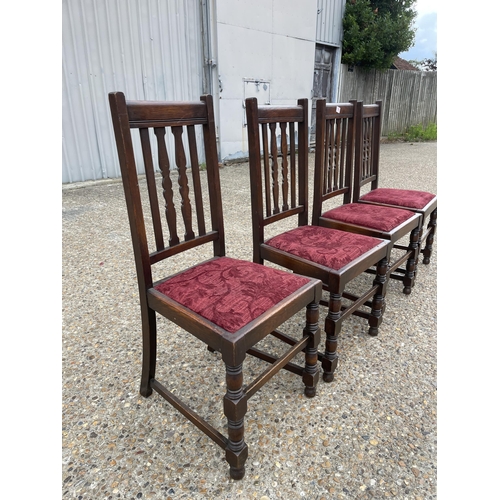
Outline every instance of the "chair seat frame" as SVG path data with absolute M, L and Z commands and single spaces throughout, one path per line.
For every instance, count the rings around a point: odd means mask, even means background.
M 383 206 L 393 208 L 409 210 L 421 216 L 418 237 L 419 247 L 419 253 L 423 254 L 422 264 L 429 265 L 432 253 L 434 238 L 436 233 L 437 219 L 437 197 L 420 209 L 398 205 L 378 203 L 373 201 L 367 201 L 359 198 L 356 202 L 361 204 Z M 394 248 L 404 249 L 406 248 L 398 245 Z M 427 226 L 424 228 L 426 219 L 428 221 Z M 416 275 L 416 268 L 415 270 L 415 277 Z
M 213 351 L 220 352 L 226 367 L 226 380 L 227 390 L 223 400 L 224 413 L 228 420 L 228 436 L 226 437 L 155 378 L 155 363 L 144 363 L 144 367 L 147 371 L 147 381 L 141 394 L 147 397 L 154 390 L 226 452 L 226 459 L 230 466 L 230 475 L 232 479 L 243 479 L 245 472 L 245 463 L 248 457 L 248 447 L 244 440 L 244 417 L 247 411 L 249 399 L 283 368 L 301 377 L 305 387 L 304 392 L 307 397 L 313 397 L 316 393 L 316 388 L 319 377 L 317 349 L 321 335 L 318 325 L 318 305 L 321 295 L 321 284 L 316 281 L 311 281 L 294 293 L 236 332 L 231 333 L 202 317 L 153 288 L 148 289 L 147 294 L 149 310 L 155 311 L 204 342 Z M 304 309 L 307 308 L 306 326 L 303 331 L 302 339 L 294 341 L 291 347 L 279 358 L 254 347 L 257 343 L 270 334 L 282 340 L 283 334 L 277 329 L 285 320 Z M 251 382 L 243 386 L 243 363 L 247 354 L 251 355 L 268 362 L 270 366 Z M 305 366 L 301 367 L 290 361 L 301 352 L 305 352 Z

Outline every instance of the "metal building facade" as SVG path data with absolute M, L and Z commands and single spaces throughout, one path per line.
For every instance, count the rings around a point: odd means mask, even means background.
M 123 91 L 128 99 L 167 100 L 198 100 L 203 91 L 204 63 L 203 53 L 202 4 L 199 0 L 63 0 L 62 5 L 62 165 L 62 183 L 120 177 L 108 101 L 108 92 Z M 141 173 L 143 168 L 139 163 L 138 169 Z
M 318 43 L 340 47 L 342 43 L 342 27 L 343 15 L 345 8 L 345 0 L 317 0 L 317 14 L 318 14 L 316 30 L 316 39 Z
M 329 102 L 338 102 L 338 98 L 341 58 L 342 53 L 341 51 L 343 31 L 342 27 L 345 8 L 345 0 L 317 0 L 316 42 L 313 89 L 312 93 L 311 114 L 311 130 L 310 137 L 311 143 L 315 143 L 315 129 L 316 103 L 317 99 L 324 98 Z
M 273 91 L 273 102 L 284 104 L 293 97 L 311 94 L 313 105 L 319 96 L 335 100 L 339 80 L 342 15 L 346 0 L 260 0 L 254 4 L 229 0 L 62 0 L 62 183 L 120 177 L 120 173 L 108 103 L 108 92 L 123 91 L 128 99 L 165 100 L 198 100 L 201 94 L 210 92 L 214 97 L 216 125 L 220 122 L 219 115 L 224 115 L 225 130 L 217 129 L 219 153 L 235 154 L 245 149 L 244 133 L 230 121 L 242 121 L 245 80 L 267 79 Z M 235 76 L 238 77 L 236 92 L 230 93 Z M 138 172 L 143 173 L 142 158 L 137 158 Z M 236 103 L 233 109 L 228 109 L 227 101 L 232 98 Z M 237 138 L 232 138 L 236 130 L 240 132 Z M 323 96 L 325 84 L 328 89 L 327 95 Z M 293 65 L 289 64 L 290 57 L 293 53 Z M 248 44 L 247 39 L 252 36 L 254 41 Z

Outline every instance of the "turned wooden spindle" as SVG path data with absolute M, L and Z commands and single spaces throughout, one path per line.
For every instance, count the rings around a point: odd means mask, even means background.
M 174 207 L 172 181 L 170 175 L 170 163 L 165 141 L 165 134 L 166 132 L 164 127 L 155 127 L 154 132 L 157 138 L 158 146 L 158 164 L 160 168 L 162 176 L 162 180 L 163 194 L 165 202 L 165 213 L 170 234 L 169 242 L 170 246 L 177 245 L 180 241 L 177 233 L 176 212 Z
M 181 213 L 183 218 L 186 231 L 183 238 L 187 241 L 195 237 L 192 227 L 192 210 L 189 195 L 188 179 L 186 173 L 186 156 L 182 140 L 182 135 L 183 131 L 182 127 L 178 126 L 176 127 L 172 127 L 172 133 L 175 139 L 175 158 L 178 171 L 178 179 L 179 191 L 181 198 Z

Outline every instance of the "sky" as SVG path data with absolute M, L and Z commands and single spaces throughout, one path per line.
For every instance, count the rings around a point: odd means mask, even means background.
M 414 41 L 414 46 L 407 51 L 399 54 L 400 57 L 406 60 L 415 60 L 420 61 L 427 58 L 434 59 L 437 49 L 437 13 L 436 0 L 417 0 L 415 7 L 418 14 L 414 22 L 414 24 L 417 29 Z

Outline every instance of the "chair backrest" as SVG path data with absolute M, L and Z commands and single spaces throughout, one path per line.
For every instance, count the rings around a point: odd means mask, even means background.
M 325 99 L 318 99 L 316 111 L 316 133 L 315 166 L 312 217 L 312 224 L 317 225 L 323 209 L 323 203 L 332 198 L 343 195 L 342 204 L 350 203 L 352 198 L 353 182 L 352 176 L 354 159 L 355 120 L 358 104 L 357 100 L 352 100 L 347 103 L 331 103 L 327 104 Z
M 246 107 L 250 173 L 252 214 L 253 246 L 254 262 L 262 263 L 259 248 L 264 239 L 264 228 L 273 223 L 295 215 L 298 215 L 298 225 L 306 225 L 308 217 L 308 99 L 299 99 L 296 106 L 280 106 L 258 105 L 256 98 L 246 98 Z
M 382 101 L 378 100 L 375 104 L 364 105 L 358 102 L 358 109 L 356 121 L 355 157 L 354 178 L 353 202 L 357 202 L 361 195 L 361 188 L 370 182 L 370 190 L 378 188 L 380 145 L 382 122 Z
M 152 265 L 184 251 L 213 241 L 214 255 L 223 257 L 225 250 L 223 220 L 212 95 L 202 96 L 200 102 L 174 102 L 126 101 L 123 92 L 111 92 L 109 100 L 128 214 L 140 292 L 143 292 L 152 285 Z M 141 154 L 144 163 L 147 191 L 141 194 L 136 164 Z M 208 183 L 211 226 L 203 204 L 202 180 Z M 157 179 L 155 173 L 155 162 L 161 173 L 162 193 L 158 193 Z M 146 225 L 142 204 L 150 206 L 151 222 Z M 206 174 L 201 175 L 200 152 L 205 155 Z M 162 221 L 159 198 L 163 198 L 166 224 Z M 148 246 L 147 227 L 155 242 Z M 177 174 L 177 190 L 172 181 L 172 174 Z M 198 142 L 196 136 L 203 136 L 204 148 Z M 137 129 L 138 138 L 133 140 L 133 129 Z M 166 141 L 167 129 L 174 135 Z M 189 186 L 189 177 L 192 177 L 192 190 Z M 134 152 L 134 142 L 139 145 Z

